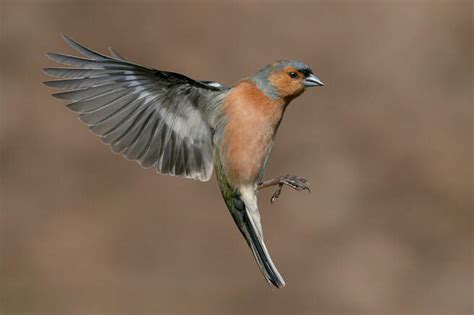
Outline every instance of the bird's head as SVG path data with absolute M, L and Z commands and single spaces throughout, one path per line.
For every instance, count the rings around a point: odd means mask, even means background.
M 303 93 L 307 87 L 323 86 L 324 85 L 321 80 L 314 75 L 313 72 L 309 66 L 299 61 L 291 60 L 280 60 L 268 65 L 257 72 L 252 79 L 263 92 L 269 97 L 273 99 L 282 98 L 289 101 Z

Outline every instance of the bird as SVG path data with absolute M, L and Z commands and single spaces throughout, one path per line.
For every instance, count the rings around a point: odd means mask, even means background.
M 324 85 L 307 64 L 294 60 L 280 60 L 263 67 L 254 74 L 230 86 L 213 81 L 192 79 L 182 74 L 159 70 L 131 62 L 109 47 L 110 56 L 92 50 L 63 34 L 63 40 L 82 57 L 59 53 L 47 53 L 47 57 L 53 61 L 70 67 L 47 67 L 42 71 L 55 79 L 42 82 L 47 86 L 65 90 L 52 95 L 57 98 L 68 101 L 67 108 L 78 114 L 78 118 L 95 134 L 116 153 L 120 154 L 128 160 L 137 161 L 142 167 L 155 169 L 158 173 L 205 181 L 209 181 L 214 169 L 223 199 L 236 225 L 245 239 L 265 279 L 271 287 L 280 288 L 285 287 L 285 282 L 272 260 L 264 242 L 261 219 L 257 202 L 257 192 L 264 188 L 278 185 L 278 190 L 272 195 L 271 202 L 279 197 L 283 186 L 288 186 L 298 191 L 310 190 L 308 180 L 300 176 L 286 175 L 263 181 L 263 177 L 276 135 L 287 106 L 308 88 Z

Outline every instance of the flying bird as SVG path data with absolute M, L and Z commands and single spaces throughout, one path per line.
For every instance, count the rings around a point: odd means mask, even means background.
M 257 190 L 272 186 L 278 186 L 278 190 L 272 196 L 272 202 L 279 197 L 282 187 L 286 185 L 298 191 L 309 190 L 309 182 L 301 177 L 287 175 L 264 181 L 263 176 L 277 131 L 286 108 L 291 101 L 310 87 L 323 86 L 321 80 L 316 77 L 310 67 L 300 61 L 290 60 L 280 60 L 264 67 L 251 77 L 243 79 L 229 87 L 216 82 L 194 80 L 182 74 L 158 70 L 130 62 L 110 48 L 110 56 L 96 52 L 63 35 L 65 42 L 84 57 L 79 57 L 57 53 L 46 53 L 51 60 L 71 67 L 43 68 L 44 73 L 60 79 L 43 82 L 48 86 L 67 90 L 52 95 L 57 98 L 70 101 L 67 107 L 78 114 L 80 120 L 106 144 L 110 145 L 113 152 L 122 154 L 126 159 L 137 161 L 143 168 L 154 168 L 158 173 L 184 177 L 202 181 L 209 181 L 214 168 L 223 198 L 237 226 L 247 242 L 267 282 L 277 288 L 283 288 L 285 282 L 273 263 L 264 243 L 260 216 L 257 204 Z

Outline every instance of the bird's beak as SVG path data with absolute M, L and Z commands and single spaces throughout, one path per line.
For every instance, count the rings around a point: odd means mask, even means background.
M 310 75 L 306 77 L 304 81 L 304 85 L 305 87 L 309 87 L 324 86 L 323 82 L 322 82 L 319 78 L 312 74 L 310 74 Z

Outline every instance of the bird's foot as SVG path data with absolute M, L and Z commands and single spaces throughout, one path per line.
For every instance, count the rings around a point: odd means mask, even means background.
M 284 175 L 286 176 L 281 176 L 262 182 L 258 185 L 257 190 L 272 186 L 278 185 L 278 188 L 273 194 L 270 201 L 273 203 L 280 196 L 283 186 L 286 185 L 292 188 L 297 191 L 302 191 L 306 190 L 311 193 L 309 186 L 309 181 L 302 177 L 291 175 Z

